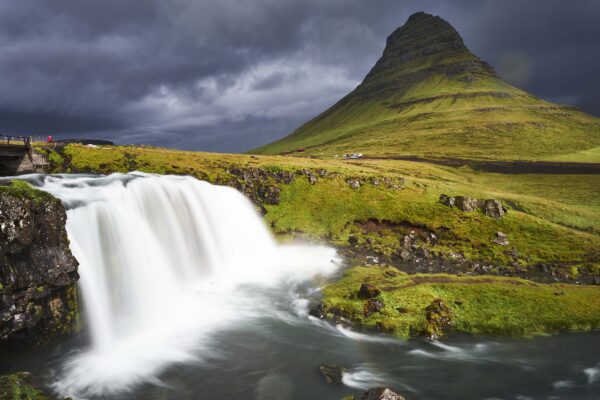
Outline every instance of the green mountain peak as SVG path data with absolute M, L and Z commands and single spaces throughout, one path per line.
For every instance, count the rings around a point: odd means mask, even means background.
M 414 14 L 388 37 L 383 54 L 359 86 L 333 106 L 286 137 L 252 152 L 266 154 L 279 154 L 286 153 L 331 156 L 360 152 L 367 156 L 387 157 L 412 156 L 436 158 L 449 157 L 478 159 L 531 160 L 577 160 L 580 154 L 592 152 L 592 161 L 600 157 L 600 120 L 580 112 L 571 107 L 555 105 L 539 99 L 502 81 L 491 66 L 469 51 L 459 33 L 445 19 L 420 12 Z

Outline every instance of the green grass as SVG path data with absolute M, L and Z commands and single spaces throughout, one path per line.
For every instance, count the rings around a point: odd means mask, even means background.
M 369 328 L 377 328 L 403 337 L 424 334 L 428 328 L 426 309 L 434 300 L 439 299 L 452 310 L 453 318 L 452 331 L 473 334 L 530 336 L 568 331 L 584 331 L 600 328 L 600 287 L 553 284 L 537 284 L 523 279 L 486 276 L 462 277 L 442 274 L 430 275 L 423 274 L 407 275 L 391 268 L 371 267 L 356 267 L 348 270 L 340 280 L 323 288 L 323 303 L 330 314 L 333 307 L 353 321 Z M 383 310 L 366 317 L 364 313 L 364 300 L 357 298 L 358 288 L 365 282 L 376 286 L 383 291 L 378 297 L 386 304 Z
M 12 180 L 6 185 L 0 184 L 0 193 L 2 193 L 21 198 L 26 198 L 32 200 L 36 204 L 40 204 L 45 201 L 51 201 L 58 202 L 59 200 L 47 193 L 37 189 L 32 186 L 28 183 L 24 181 L 20 180 Z
M 600 201 L 597 195 L 600 191 L 600 179 L 595 175 L 506 175 L 475 172 L 467 168 L 456 169 L 429 164 L 395 160 L 361 160 L 352 162 L 280 156 L 256 156 L 204 153 L 140 147 L 114 147 L 92 148 L 69 144 L 64 151 L 70 171 L 123 172 L 130 170 L 169 174 L 185 174 L 214 182 L 233 178 L 228 172 L 233 167 L 296 171 L 302 169 L 326 169 L 331 174 L 326 178 L 320 178 L 314 186 L 304 177 L 298 175 L 290 185 L 281 184 L 280 204 L 266 206 L 266 221 L 275 233 L 308 236 L 346 246 L 349 235 L 363 236 L 355 224 L 370 219 L 423 226 L 437 233 L 441 240 L 434 250 L 438 252 L 461 252 L 474 259 L 505 264 L 511 261 L 503 248 L 492 243 L 496 231 L 507 232 L 512 247 L 516 247 L 523 258 L 522 264 L 532 265 L 538 262 L 567 262 L 579 268 L 595 269 L 600 263 Z M 444 206 L 437 201 L 441 193 L 452 195 L 465 195 L 480 198 L 498 198 L 511 208 L 503 220 L 494 220 L 479 212 L 465 213 Z M 384 231 L 369 235 L 375 248 L 385 254 L 391 254 L 399 249 L 397 233 Z M 393 190 L 370 183 L 372 177 L 406 178 L 405 190 Z M 360 178 L 363 184 L 359 190 L 353 189 L 345 182 L 349 178 Z

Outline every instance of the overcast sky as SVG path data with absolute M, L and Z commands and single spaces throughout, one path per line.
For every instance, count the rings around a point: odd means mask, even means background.
M 600 0 L 441 0 L 435 1 L 363 0 L 0 0 L 0 132 L 111 139 L 119 143 L 141 143 L 197 150 L 241 152 L 285 136 L 302 123 L 321 112 L 359 84 L 383 51 L 386 37 L 413 13 L 422 10 L 447 19 L 462 35 L 470 50 L 493 65 L 504 79 L 549 101 L 576 105 L 588 113 L 600 115 Z

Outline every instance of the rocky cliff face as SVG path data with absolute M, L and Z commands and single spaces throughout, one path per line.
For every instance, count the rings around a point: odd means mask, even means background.
M 78 263 L 71 253 L 65 228 L 66 214 L 60 202 L 49 194 L 34 189 L 23 181 L 0 181 L 0 345 L 15 341 L 37 341 L 53 336 L 71 332 L 76 329 L 78 322 L 76 284 L 78 277 Z

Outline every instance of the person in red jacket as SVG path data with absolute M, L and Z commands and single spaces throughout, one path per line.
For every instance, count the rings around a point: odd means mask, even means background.
M 47 138 L 48 143 L 51 143 L 53 140 L 52 136 L 50 134 Z

